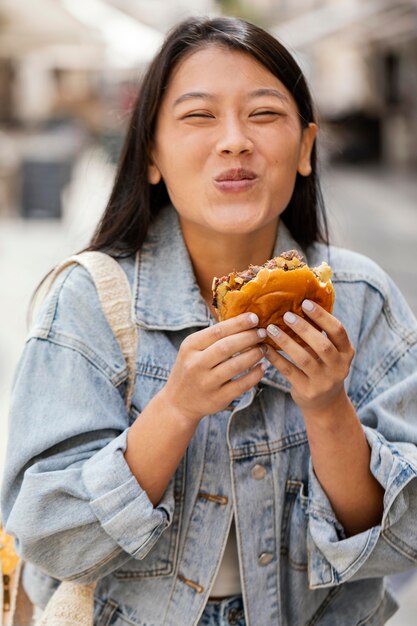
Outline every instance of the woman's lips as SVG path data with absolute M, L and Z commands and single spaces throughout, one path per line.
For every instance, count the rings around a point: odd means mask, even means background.
M 253 178 L 249 179 L 244 178 L 239 180 L 231 180 L 233 179 L 226 180 L 214 180 L 215 187 L 224 192 L 238 192 L 245 191 L 253 187 L 257 183 L 257 178 Z
M 220 190 L 226 192 L 240 192 L 248 190 L 255 185 L 257 178 L 255 172 L 249 169 L 241 167 L 237 167 L 233 168 L 230 168 L 219 173 L 214 179 L 215 186 Z

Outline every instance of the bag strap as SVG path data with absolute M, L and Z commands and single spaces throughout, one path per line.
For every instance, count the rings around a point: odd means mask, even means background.
M 137 327 L 133 319 L 132 310 L 132 298 L 130 284 L 124 271 L 116 260 L 107 254 L 97 251 L 86 251 L 70 257 L 59 264 L 48 277 L 47 289 L 49 290 L 58 275 L 69 266 L 75 264 L 80 264 L 88 271 L 92 278 L 96 288 L 103 312 L 117 340 L 126 363 L 128 374 L 128 385 L 125 400 L 126 407 L 129 412 L 130 410 L 136 375 L 136 354 L 138 335 Z
M 46 287 L 48 291 L 59 274 L 68 267 L 74 264 L 80 264 L 88 271 L 92 278 L 96 288 L 103 312 L 117 340 L 125 360 L 128 373 L 128 383 L 125 400 L 126 408 L 130 411 L 136 375 L 136 354 L 138 334 L 137 328 L 132 316 L 132 300 L 131 289 L 126 274 L 115 259 L 104 253 L 97 251 L 86 251 L 70 257 L 59 264 L 48 277 Z M 63 581 L 59 586 L 50 599 L 46 608 L 36 626 L 93 626 L 93 600 L 96 583 L 84 585 L 70 581 Z
M 94 594 L 96 583 L 88 584 L 84 585 L 70 581 L 63 581 L 54 592 L 41 616 L 36 623 L 36 626 L 94 626 Z

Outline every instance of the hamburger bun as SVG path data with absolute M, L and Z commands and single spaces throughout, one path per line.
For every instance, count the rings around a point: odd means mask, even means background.
M 213 279 L 213 305 L 217 312 L 220 322 L 246 312 L 255 312 L 259 318 L 259 327 L 265 328 L 270 324 L 274 324 L 298 342 L 305 345 L 301 338 L 283 321 L 283 316 L 288 310 L 316 325 L 305 315 L 301 305 L 304 299 L 309 299 L 318 304 L 331 314 L 334 301 L 334 291 L 331 279 L 331 268 L 325 261 L 317 268 L 309 268 L 296 250 L 290 250 L 268 261 L 262 266 L 251 266 L 243 272 L 233 272 L 229 275 Z M 276 348 L 276 344 L 268 336 L 265 342 Z

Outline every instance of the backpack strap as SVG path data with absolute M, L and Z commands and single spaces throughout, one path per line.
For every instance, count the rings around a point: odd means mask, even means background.
M 132 304 L 132 298 L 130 285 L 125 273 L 116 260 L 109 255 L 98 251 L 86 251 L 70 257 L 59 264 L 48 277 L 47 289 L 49 290 L 57 276 L 66 268 L 74 264 L 80 264 L 88 271 L 92 278 L 96 288 L 103 312 L 117 340 L 126 363 L 128 374 L 128 385 L 125 399 L 126 409 L 130 411 L 136 375 L 136 354 L 138 335 L 137 327 L 133 319 L 131 310 Z

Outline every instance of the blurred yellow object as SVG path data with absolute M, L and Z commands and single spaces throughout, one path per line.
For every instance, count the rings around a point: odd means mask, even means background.
M 3 576 L 11 574 L 15 569 L 19 561 L 19 558 L 15 551 L 14 546 L 14 540 L 12 536 L 6 534 L 3 528 L 0 525 L 0 556 L 1 568 Z
M 0 599 L 1 612 L 0 610 L 1 626 L 5 626 L 13 623 L 13 616 L 14 610 L 15 601 L 18 579 L 18 568 L 20 559 L 14 548 L 14 538 L 6 533 L 0 524 L 0 565 L 2 576 L 2 596 Z

